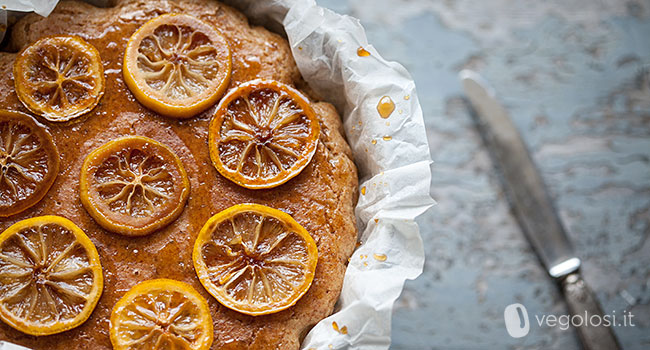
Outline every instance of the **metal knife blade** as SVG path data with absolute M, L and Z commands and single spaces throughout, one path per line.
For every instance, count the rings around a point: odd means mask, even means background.
M 503 180 L 505 192 L 512 204 L 513 209 L 528 238 L 550 275 L 555 278 L 563 277 L 579 268 L 581 262 L 574 253 L 563 226 L 546 191 L 542 178 L 533 162 L 521 137 L 505 110 L 496 100 L 493 92 L 478 74 L 465 70 L 460 73 L 466 94 L 477 113 L 478 125 L 489 149 L 498 164 Z
M 494 92 L 478 74 L 465 69 L 460 75 L 465 92 L 476 112 L 474 115 L 480 132 L 500 172 L 503 188 L 514 212 L 526 236 L 549 273 L 559 284 L 572 315 L 598 315 L 602 318 L 603 313 L 592 292 L 581 277 L 579 271 L 581 262 L 574 252 L 561 221 L 548 195 L 543 181 L 519 133 L 501 104 L 496 100 Z M 591 327 L 586 320 L 577 327 L 578 334 L 586 350 L 618 350 L 620 346 L 611 328 L 603 326 Z

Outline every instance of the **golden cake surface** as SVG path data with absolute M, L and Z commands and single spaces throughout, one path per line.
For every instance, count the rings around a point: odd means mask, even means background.
M 104 66 L 105 92 L 99 103 L 91 112 L 67 123 L 54 123 L 33 115 L 25 108 L 16 95 L 12 71 L 16 53 L 0 52 L 0 108 L 31 114 L 49 129 L 60 153 L 60 172 L 50 190 L 40 202 L 21 213 L 0 219 L 0 232 L 18 221 L 42 215 L 59 215 L 71 220 L 87 234 L 98 250 L 104 272 L 104 290 L 97 306 L 88 320 L 78 327 L 60 334 L 37 337 L 21 333 L 0 321 L 0 340 L 5 340 L 38 350 L 111 349 L 109 319 L 114 305 L 134 285 L 150 279 L 167 278 L 185 282 L 198 291 L 208 302 L 214 325 L 214 341 L 211 349 L 297 349 L 306 332 L 316 323 L 331 313 L 339 295 L 347 262 L 356 242 L 354 209 L 357 193 L 357 176 L 350 149 L 344 138 L 340 118 L 332 105 L 311 100 L 320 124 L 320 136 L 314 157 L 300 174 L 278 187 L 258 190 L 246 189 L 220 175 L 211 162 L 208 144 L 208 127 L 216 107 L 212 107 L 193 118 L 182 120 L 164 117 L 142 106 L 124 83 L 122 72 L 124 50 L 131 35 L 147 21 L 165 13 L 182 13 L 197 17 L 218 29 L 228 39 L 232 52 L 232 73 L 228 90 L 253 79 L 272 79 L 309 92 L 298 71 L 286 40 L 260 27 L 252 27 L 240 12 L 214 1 L 137 1 L 123 0 L 112 8 L 97 8 L 81 2 L 61 2 L 47 19 L 34 14 L 26 16 L 12 27 L 8 50 L 17 52 L 46 35 L 79 35 L 98 50 Z M 201 286 L 192 263 L 192 251 L 195 239 L 205 222 L 216 213 L 240 203 L 258 203 L 287 212 L 312 235 L 318 247 L 318 261 L 313 282 L 307 293 L 293 306 L 283 311 L 263 316 L 249 316 L 222 306 Z M 145 136 L 169 146 L 180 158 L 189 178 L 191 190 L 186 206 L 178 218 L 167 226 L 149 235 L 138 237 L 125 236 L 105 230 L 94 221 L 82 205 L 79 192 L 79 180 L 83 162 L 87 155 L 107 142 L 128 135 Z

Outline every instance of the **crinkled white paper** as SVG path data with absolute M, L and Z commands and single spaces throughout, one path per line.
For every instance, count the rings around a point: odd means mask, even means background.
M 365 33 L 358 20 L 317 6 L 314 0 L 232 0 L 226 2 L 242 11 L 253 20 L 277 31 L 284 31 L 288 38 L 297 64 L 304 78 L 316 92 L 332 103 L 342 112 L 347 139 L 353 151 L 361 179 L 359 201 L 356 208 L 361 245 L 355 252 L 348 266 L 341 295 L 334 314 L 318 323 L 308 334 L 302 345 L 302 349 L 389 349 L 391 317 L 394 302 L 402 291 L 405 280 L 416 278 L 422 271 L 424 260 L 423 246 L 415 218 L 435 203 L 430 196 L 431 162 L 422 113 L 413 81 L 408 72 L 400 64 L 385 61 L 367 41 Z M 5 0 L 11 9 L 38 9 L 37 13 L 48 14 L 56 0 Z M 395 110 L 387 119 L 381 118 L 376 108 L 382 96 L 388 96 L 395 102 Z M 364 57 L 356 55 L 359 46 L 370 52 L 370 56 Z M 339 332 L 333 326 L 333 321 L 337 324 Z M 347 328 L 347 334 L 339 330 Z
M 3 10 L 8 10 L 26 12 L 35 12 L 42 16 L 48 16 L 52 11 L 55 7 L 59 0 L 5 0 L 1 2 Z

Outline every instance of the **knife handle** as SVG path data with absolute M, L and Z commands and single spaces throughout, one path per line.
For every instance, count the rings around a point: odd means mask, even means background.
M 599 315 L 602 322 L 603 313 L 592 292 L 582 278 L 578 272 L 567 275 L 561 282 L 561 287 L 568 305 L 569 310 L 572 315 L 579 315 L 586 318 L 591 318 L 592 315 Z M 611 327 L 601 325 L 597 327 L 590 325 L 589 319 L 584 319 L 580 326 L 576 328 L 585 350 L 618 350 L 621 348 L 615 336 Z

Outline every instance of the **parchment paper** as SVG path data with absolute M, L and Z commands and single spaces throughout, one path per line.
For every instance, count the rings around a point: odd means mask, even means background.
M 400 64 L 385 61 L 368 42 L 363 29 L 358 20 L 317 6 L 314 0 L 232 0 L 226 2 L 242 11 L 255 22 L 278 32 L 284 32 L 289 40 L 296 62 L 303 76 L 315 92 L 332 103 L 342 112 L 347 139 L 353 151 L 360 176 L 360 197 L 356 209 L 361 244 L 355 252 L 347 268 L 343 288 L 334 314 L 318 323 L 308 334 L 302 345 L 302 349 L 389 349 L 391 317 L 394 302 L 401 292 L 406 279 L 415 279 L 422 271 L 424 260 L 423 246 L 415 218 L 435 203 L 430 196 L 431 162 L 422 113 L 412 78 Z M 9 10 L 34 11 L 42 15 L 50 14 L 56 0 L 2 0 Z M 388 118 L 381 118 L 376 107 L 383 96 L 389 96 L 394 101 L 395 109 Z M 356 54 L 359 46 L 368 51 L 370 56 L 363 57 Z

